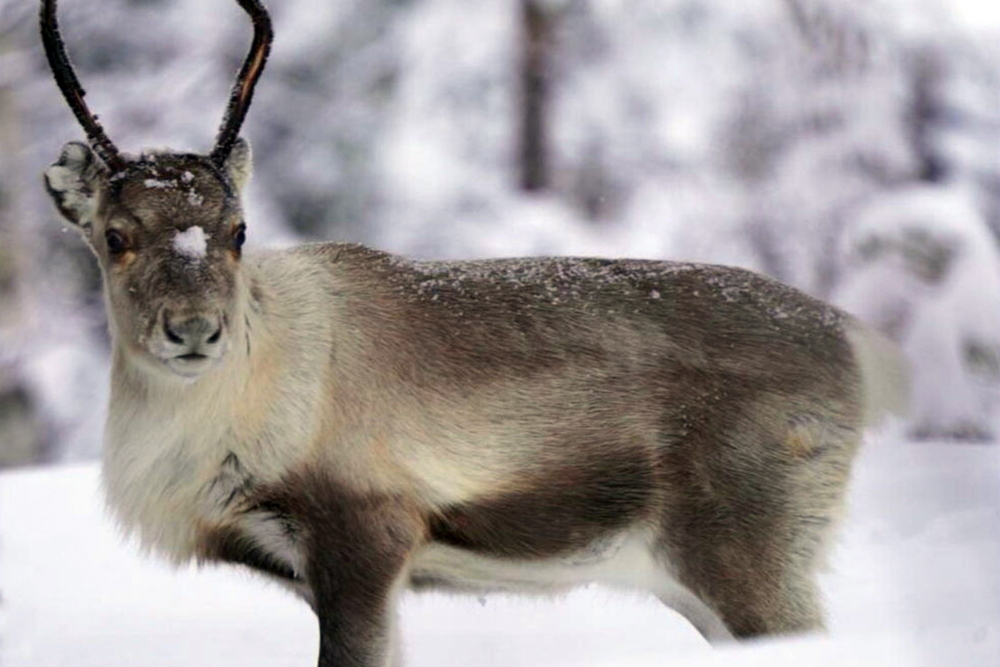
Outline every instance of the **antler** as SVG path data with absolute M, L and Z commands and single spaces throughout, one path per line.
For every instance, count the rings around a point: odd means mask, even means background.
M 112 171 L 123 171 L 127 165 L 117 148 L 104 132 L 96 115 L 91 112 L 84 100 L 85 92 L 76 76 L 64 47 L 56 19 L 56 0 L 42 0 L 40 19 L 41 34 L 48 62 L 58 85 L 71 109 L 84 129 L 90 144 Z M 259 0 L 238 0 L 240 5 L 252 19 L 254 27 L 254 39 L 231 93 L 228 107 L 209 158 L 220 167 L 230 154 L 250 104 L 254 88 L 267 60 L 273 36 L 269 14 Z
M 216 164 L 222 166 L 232 149 L 250 104 L 256 82 L 263 70 L 268 56 L 273 36 L 269 14 L 259 0 L 238 0 L 240 5 L 252 19 L 254 27 L 254 38 L 249 52 L 245 59 L 232 90 L 228 107 L 222 121 L 210 159 Z
M 123 170 L 127 165 L 113 142 L 109 139 L 98 121 L 98 117 L 90 111 L 84 100 L 85 92 L 75 74 L 63 45 L 56 18 L 56 0 L 43 0 L 40 15 L 41 36 L 49 64 L 59 88 L 77 119 L 84 129 L 89 143 L 108 167 L 115 172 Z

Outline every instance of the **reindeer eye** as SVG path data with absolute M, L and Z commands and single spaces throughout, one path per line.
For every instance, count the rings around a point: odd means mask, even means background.
M 120 232 L 114 229 L 110 229 L 105 232 L 105 237 L 109 253 L 113 255 L 118 255 L 124 252 L 128 249 L 128 243 L 126 237 Z
M 232 246 L 236 253 L 240 251 L 246 239 L 246 225 L 241 223 L 236 229 L 233 235 L 232 242 Z

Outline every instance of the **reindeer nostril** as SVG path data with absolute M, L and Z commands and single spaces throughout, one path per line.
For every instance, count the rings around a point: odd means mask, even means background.
M 207 340 L 208 343 L 215 343 L 219 341 L 221 337 L 221 325 Z
M 164 331 L 167 338 L 171 343 L 178 344 L 183 344 L 184 340 L 171 329 L 169 323 L 165 321 L 164 324 Z

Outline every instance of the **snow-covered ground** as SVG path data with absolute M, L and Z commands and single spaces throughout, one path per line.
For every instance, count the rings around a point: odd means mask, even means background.
M 996 666 L 1000 658 L 1000 447 L 949 443 L 913 443 L 887 438 L 867 444 L 856 469 L 850 516 L 823 585 L 829 608 L 830 636 L 756 643 L 712 650 L 682 618 L 644 596 L 587 588 L 558 599 L 493 596 L 481 600 L 432 594 L 407 596 L 401 611 L 407 666 L 605 666 L 638 667 L 657 665 L 899 665 Z M 310 610 L 292 596 L 253 575 L 228 568 L 174 571 L 126 547 L 103 515 L 95 465 L 81 465 L 0 473 L 0 664 L 6 667 L 157 665 L 314 665 L 318 632 Z

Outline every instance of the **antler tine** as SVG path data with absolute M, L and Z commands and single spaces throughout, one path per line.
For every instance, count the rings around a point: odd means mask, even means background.
M 215 164 L 220 165 L 225 162 L 235 142 L 251 101 L 255 85 L 264 68 L 269 52 L 273 36 L 270 18 L 263 4 L 256 0 L 238 0 L 240 5 L 252 19 L 254 27 L 254 38 L 250 49 L 231 92 L 229 103 L 217 136 L 215 145 L 210 157 Z
M 78 121 L 85 131 L 88 141 L 104 162 L 113 172 L 121 171 L 126 167 L 126 163 L 113 143 L 105 133 L 96 116 L 89 109 L 84 100 L 85 92 L 76 76 L 65 50 L 56 19 L 56 0 L 43 0 L 40 15 L 41 35 L 49 65 L 59 88 Z

